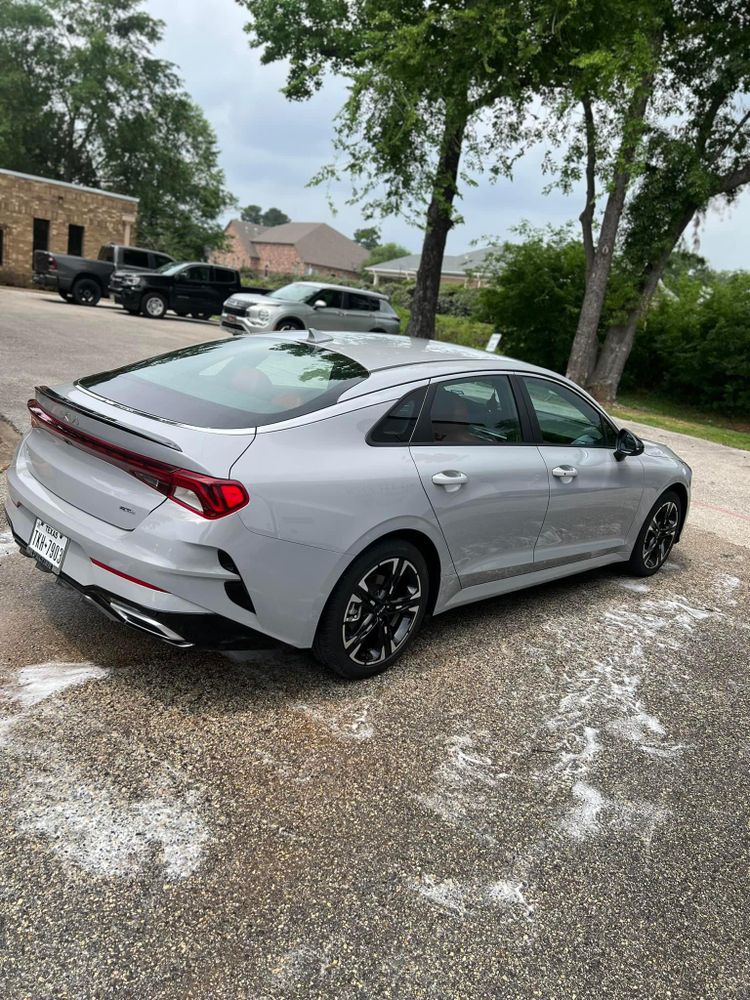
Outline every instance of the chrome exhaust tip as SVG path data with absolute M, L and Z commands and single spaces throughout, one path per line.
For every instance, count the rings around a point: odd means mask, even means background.
M 107 603 L 110 610 L 118 620 L 148 633 L 178 648 L 191 648 L 195 644 L 186 640 L 181 636 L 163 624 L 140 611 L 110 599 Z

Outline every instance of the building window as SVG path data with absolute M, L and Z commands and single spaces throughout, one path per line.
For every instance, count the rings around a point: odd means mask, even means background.
M 84 227 L 78 225 L 70 224 L 68 227 L 68 236 L 67 253 L 76 256 L 83 256 Z
M 39 250 L 44 251 L 48 251 L 49 247 L 49 228 L 50 224 L 48 219 L 33 218 L 33 233 L 32 254 Z
M 0 266 L 4 265 L 3 264 L 4 258 L 4 229 L 0 225 Z

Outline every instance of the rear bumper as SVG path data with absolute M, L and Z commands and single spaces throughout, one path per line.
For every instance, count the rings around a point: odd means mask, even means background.
M 240 650 L 276 648 L 282 644 L 255 630 L 215 613 L 192 613 L 163 611 L 141 605 L 96 585 L 84 585 L 65 573 L 60 573 L 55 579 L 75 592 L 111 620 L 148 634 L 178 648 L 198 648 L 212 650 Z M 13 536 L 23 555 L 34 558 L 27 550 L 26 544 L 14 530 Z
M 34 272 L 32 279 L 32 283 L 36 286 L 49 290 L 56 291 L 59 289 L 59 279 L 58 274 Z

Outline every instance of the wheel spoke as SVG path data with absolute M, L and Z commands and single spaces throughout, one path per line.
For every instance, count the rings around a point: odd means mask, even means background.
M 372 615 L 368 615 L 352 637 L 348 639 L 344 638 L 344 645 L 347 650 L 355 645 L 361 645 L 373 630 L 377 623 L 377 619 Z

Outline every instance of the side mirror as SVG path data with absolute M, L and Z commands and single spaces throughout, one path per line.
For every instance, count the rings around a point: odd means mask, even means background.
M 643 453 L 644 449 L 643 442 L 632 432 L 625 428 L 621 428 L 618 432 L 616 441 L 615 458 L 620 461 L 627 457 L 637 456 Z
M 327 303 L 322 299 L 314 300 L 313 307 L 314 309 L 325 308 L 327 307 Z

